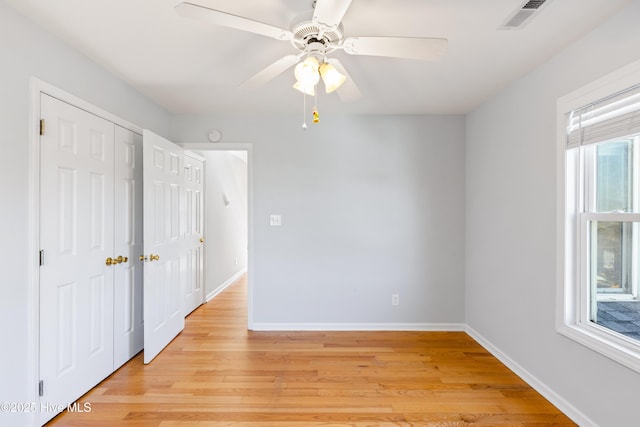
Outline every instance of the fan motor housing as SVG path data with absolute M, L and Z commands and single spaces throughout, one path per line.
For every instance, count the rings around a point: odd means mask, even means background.
M 293 35 L 292 43 L 295 48 L 303 52 L 313 54 L 324 55 L 337 49 L 331 46 L 340 44 L 344 38 L 342 24 L 335 27 L 327 28 L 316 23 L 311 20 L 306 20 L 292 26 L 291 31 Z

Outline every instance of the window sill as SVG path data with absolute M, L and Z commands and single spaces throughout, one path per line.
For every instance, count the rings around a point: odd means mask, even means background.
M 601 294 L 597 295 L 597 300 L 598 302 L 602 301 L 607 302 L 612 301 L 610 302 L 621 301 L 637 301 L 637 297 L 636 299 L 633 294 L 625 293 L 621 293 L 619 294 Z
M 640 373 L 640 346 L 629 339 L 610 332 L 606 329 L 597 325 L 572 324 L 562 326 L 557 329 L 559 333 L 633 370 Z

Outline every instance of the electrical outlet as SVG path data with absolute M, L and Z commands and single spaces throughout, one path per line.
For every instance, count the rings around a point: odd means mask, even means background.
M 394 306 L 398 306 L 400 303 L 399 294 L 392 294 L 391 299 L 391 304 Z

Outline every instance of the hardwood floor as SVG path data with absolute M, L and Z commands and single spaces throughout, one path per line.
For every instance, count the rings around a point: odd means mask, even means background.
M 576 425 L 463 332 L 252 332 L 246 330 L 246 282 L 243 278 L 189 316 L 184 330 L 150 365 L 144 366 L 140 354 L 80 399 L 79 408 L 89 402 L 91 411 L 80 413 L 62 413 L 48 424 L 52 426 L 249 426 L 253 427 L 340 426 L 424 426 L 437 427 L 474 426 L 571 426 Z

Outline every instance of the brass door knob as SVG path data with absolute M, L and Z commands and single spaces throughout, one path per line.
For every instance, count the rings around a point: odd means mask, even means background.
M 107 257 L 105 262 L 106 266 L 110 266 L 114 264 L 115 263 L 113 259 L 111 257 Z
M 204 243 L 205 241 L 205 239 L 204 238 L 200 238 L 200 243 Z
M 119 263 L 127 263 L 128 261 L 128 257 L 118 256 L 116 260 L 118 264 Z
M 160 257 L 159 255 L 150 254 L 149 258 L 151 262 L 152 261 L 157 261 L 161 258 Z
M 140 255 L 139 258 L 139 260 L 143 262 L 147 260 L 147 257 L 143 255 Z

